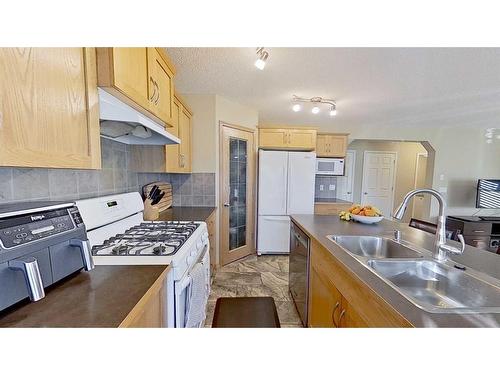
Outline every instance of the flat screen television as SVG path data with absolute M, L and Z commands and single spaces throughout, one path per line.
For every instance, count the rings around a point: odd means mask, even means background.
M 476 208 L 481 208 L 500 209 L 500 179 L 479 179 L 477 185 Z

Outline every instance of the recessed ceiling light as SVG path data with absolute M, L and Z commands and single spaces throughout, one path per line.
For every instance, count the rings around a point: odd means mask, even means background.
M 258 56 L 258 59 L 256 60 L 254 65 L 260 70 L 262 70 L 265 68 L 266 62 L 269 56 L 268 52 L 264 50 L 264 47 L 259 47 L 256 52 Z
M 313 114 L 318 114 L 320 112 L 320 108 L 318 106 L 314 106 L 311 111 L 312 111 Z
M 301 109 L 301 105 L 299 104 L 294 104 L 292 108 L 294 112 L 299 112 Z

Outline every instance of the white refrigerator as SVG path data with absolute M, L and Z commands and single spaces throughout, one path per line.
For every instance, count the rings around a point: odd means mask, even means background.
M 257 254 L 277 254 L 290 252 L 290 214 L 314 214 L 315 168 L 316 154 L 312 152 L 296 152 L 259 150 L 259 172 L 258 176 L 259 186 L 258 193 Z

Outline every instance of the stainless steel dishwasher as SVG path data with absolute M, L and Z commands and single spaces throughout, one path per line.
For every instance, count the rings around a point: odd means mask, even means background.
M 304 326 L 307 327 L 308 293 L 308 276 L 309 264 L 310 240 L 306 234 L 291 221 L 290 249 L 289 264 L 289 289 L 298 312 Z

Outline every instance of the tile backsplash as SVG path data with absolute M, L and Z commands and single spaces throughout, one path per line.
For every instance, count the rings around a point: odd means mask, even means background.
M 336 198 L 337 176 L 327 176 L 317 175 L 315 183 L 315 198 Z M 329 185 L 335 185 L 335 190 L 329 190 Z M 323 185 L 323 191 L 319 190 L 321 185 Z
M 73 200 L 127 192 L 140 191 L 142 186 L 150 182 L 159 181 L 171 182 L 174 194 L 174 205 L 193 206 L 215 206 L 215 173 L 174 174 L 162 173 L 139 173 L 129 170 L 129 149 L 128 145 L 101 138 L 102 170 L 94 170 L 52 169 L 40 168 L 20 168 L 0 167 L 0 204 L 18 201 L 35 200 Z

